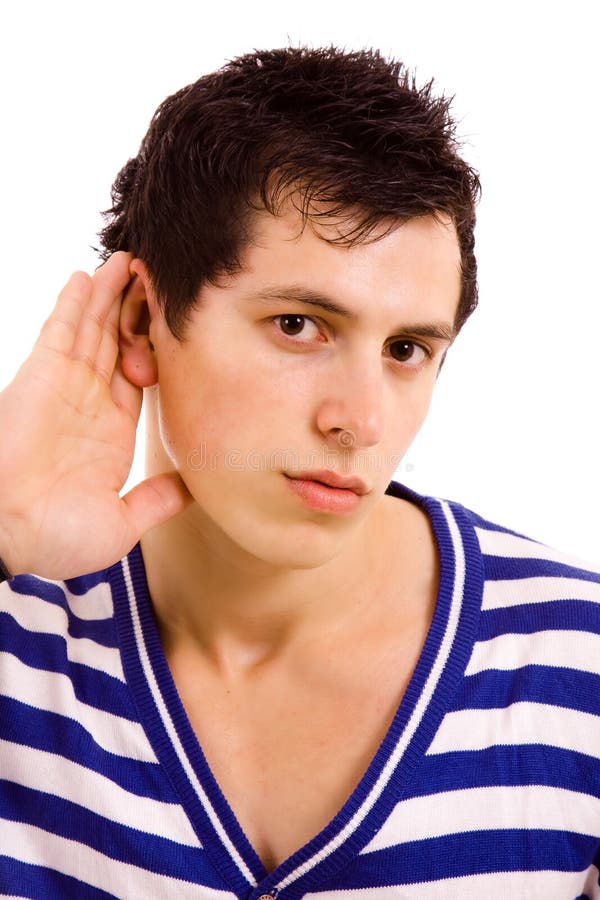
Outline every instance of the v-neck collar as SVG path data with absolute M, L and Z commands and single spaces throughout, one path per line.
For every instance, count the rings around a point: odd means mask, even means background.
M 405 792 L 412 774 L 428 747 L 452 699 L 471 652 L 483 585 L 482 559 L 476 535 L 461 506 L 422 496 L 393 481 L 386 493 L 419 505 L 428 515 L 436 541 L 440 564 L 440 581 L 434 614 L 423 649 L 398 709 L 384 739 L 361 780 L 339 812 L 322 831 L 270 873 L 266 872 L 213 776 L 180 699 L 164 654 L 149 594 L 140 545 L 109 571 L 126 678 L 137 704 L 141 722 L 158 759 L 170 779 L 202 845 L 226 888 L 245 900 L 252 900 L 266 894 L 285 900 L 301 897 L 317 885 L 328 883 L 374 836 Z

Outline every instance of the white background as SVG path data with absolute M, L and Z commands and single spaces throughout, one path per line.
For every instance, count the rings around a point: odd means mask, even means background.
M 8 382 L 31 345 L 63 282 L 74 268 L 94 269 L 98 259 L 92 250 L 114 176 L 127 158 L 134 155 L 156 105 L 167 95 L 238 54 L 259 47 L 331 43 L 349 48 L 376 46 L 416 69 L 419 82 L 434 77 L 443 92 L 453 96 L 468 159 L 480 170 L 484 189 L 476 237 L 480 271 L 480 308 L 461 334 L 442 372 L 429 419 L 398 472 L 400 479 L 419 490 L 455 498 L 488 517 L 588 559 L 600 561 L 600 491 L 598 414 L 600 307 L 598 233 L 599 189 L 597 29 L 593 2 L 513 2 L 385 2 L 356 5 L 338 2 L 204 4 L 180 1 L 33 2 L 5 2 L 0 13 L 2 230 L 0 386 Z M 141 462 L 135 462 L 133 480 L 141 478 Z

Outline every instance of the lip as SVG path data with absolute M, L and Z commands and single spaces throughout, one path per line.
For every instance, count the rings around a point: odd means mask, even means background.
M 294 480 L 309 481 L 319 482 L 333 488 L 350 491 L 359 496 L 368 493 L 368 489 L 365 483 L 359 478 L 343 476 L 330 470 L 318 470 L 320 471 L 304 472 L 296 474 L 291 474 L 285 473 L 287 478 Z
M 360 479 L 353 477 L 345 477 L 328 470 L 322 470 L 293 475 L 284 473 L 286 482 L 293 492 L 307 508 L 321 513 L 337 515 L 351 515 L 357 508 L 361 502 L 361 497 L 368 492 L 368 488 Z

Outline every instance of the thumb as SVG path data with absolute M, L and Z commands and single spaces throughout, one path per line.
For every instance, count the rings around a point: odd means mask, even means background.
M 150 477 L 134 487 L 122 497 L 122 502 L 126 505 L 128 518 L 137 540 L 147 531 L 171 518 L 184 510 L 194 500 L 178 472 L 168 472 Z

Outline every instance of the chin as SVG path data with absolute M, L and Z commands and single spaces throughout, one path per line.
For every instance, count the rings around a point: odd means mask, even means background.
M 257 542 L 256 540 L 246 539 L 240 535 L 234 541 L 242 552 L 244 557 L 242 565 L 250 573 L 258 574 L 262 573 L 266 574 L 275 570 L 287 571 L 316 569 L 326 564 L 336 557 L 344 547 L 343 535 L 324 534 L 322 529 L 304 528 L 300 530 L 282 525 L 274 539 Z

